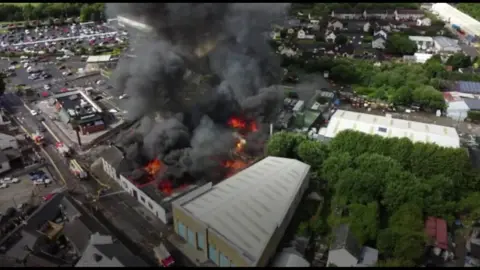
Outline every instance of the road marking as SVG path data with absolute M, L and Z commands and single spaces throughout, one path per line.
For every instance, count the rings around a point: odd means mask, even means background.
M 55 164 L 55 163 L 51 157 L 41 145 L 40 147 L 41 151 L 42 151 L 56 171 L 64 185 L 64 186 L 68 186 L 67 185 L 66 181 L 64 177 L 58 168 Z M 17 121 L 17 123 L 22 130 L 28 135 L 31 136 L 31 135 L 24 126 Z
M 41 121 L 42 124 L 52 136 L 57 142 L 61 142 L 61 141 L 53 132 L 44 121 Z

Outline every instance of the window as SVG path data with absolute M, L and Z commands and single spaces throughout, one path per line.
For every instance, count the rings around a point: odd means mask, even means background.
M 144 204 L 145 202 L 145 198 L 141 196 L 140 197 L 141 200 Z
M 153 210 L 153 206 L 152 206 L 151 202 L 148 202 L 148 204 L 149 208 Z
M 202 233 L 197 233 L 197 248 L 200 250 L 204 250 L 204 234 Z
M 222 253 L 220 251 L 220 267 L 230 267 L 230 262 L 226 256 Z
M 378 131 L 381 132 L 386 133 L 387 132 L 387 128 L 382 127 L 378 127 Z
M 195 233 L 193 232 L 188 228 L 187 229 L 187 237 L 188 242 L 191 246 L 195 247 Z
M 217 264 L 217 251 L 214 245 L 213 244 L 209 244 L 208 247 L 208 258 L 213 262 L 216 264 Z
M 177 228 L 178 234 L 185 239 L 186 239 L 186 229 L 184 225 L 184 224 L 179 221 L 176 223 L 178 223 Z

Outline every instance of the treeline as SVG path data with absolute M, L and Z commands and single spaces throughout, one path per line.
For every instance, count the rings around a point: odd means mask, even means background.
M 479 3 L 459 3 L 455 5 L 456 8 L 472 17 L 477 20 L 480 20 L 480 6 L 477 4 Z
M 80 21 L 91 21 L 89 20 L 97 21 L 105 19 L 105 3 L 43 3 L 33 4 L 29 3 L 23 4 L 12 4 L 4 3 L 0 5 L 0 21 L 5 22 L 13 22 L 37 20 L 46 20 L 50 18 L 62 18 L 64 19 L 74 17 L 80 17 Z
M 312 166 L 311 186 L 323 185 L 326 181 L 327 188 L 326 193 L 332 195 L 330 214 L 325 225 L 329 228 L 321 228 L 321 232 L 327 232 L 336 226 L 343 223 L 349 224 L 354 234 L 361 244 L 371 245 L 379 250 L 383 259 L 382 265 L 414 266 L 419 264 L 427 241 L 424 231 L 424 219 L 430 215 L 446 219 L 451 223 L 457 215 L 463 215 L 465 219 L 474 220 L 480 217 L 480 207 L 474 201 L 480 197 L 480 179 L 477 171 L 471 168 L 469 158 L 465 149 L 444 148 L 433 144 L 413 143 L 409 139 L 389 138 L 352 131 L 345 131 L 340 133 L 327 144 L 310 140 L 299 134 L 282 132 L 274 134 L 267 144 L 267 153 L 271 155 L 298 159 Z

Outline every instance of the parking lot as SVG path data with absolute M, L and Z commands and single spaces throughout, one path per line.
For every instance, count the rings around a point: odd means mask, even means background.
M 85 49 L 95 46 L 113 47 L 126 41 L 128 37 L 126 32 L 117 32 L 105 24 L 100 25 L 94 24 L 71 24 L 62 26 L 41 26 L 31 29 L 9 29 L 6 33 L 0 34 L 0 51 L 9 52 L 35 52 L 40 54 L 51 53 L 58 51 L 66 51 L 75 52 L 83 47 Z
M 24 175 L 17 177 L 20 181 L 17 183 L 9 184 L 7 188 L 0 189 L 0 212 L 4 213 L 8 208 L 13 207 L 17 207 L 19 204 L 24 203 L 31 199 L 33 197 L 42 197 L 61 187 L 53 181 L 45 187 L 44 185 L 34 185 L 29 176 L 27 175 Z M 54 179 L 52 177 L 46 169 L 42 169 L 50 179 Z

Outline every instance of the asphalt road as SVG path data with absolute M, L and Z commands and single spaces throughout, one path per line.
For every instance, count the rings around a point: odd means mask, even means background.
M 52 160 L 54 164 L 58 169 L 62 176 L 57 175 L 56 179 L 64 179 L 68 188 L 70 189 L 75 189 L 78 185 L 78 179 L 70 171 L 69 166 L 67 161 L 64 157 L 59 154 L 54 145 L 56 141 L 50 133 L 44 132 L 45 143 L 44 150 Z M 21 119 L 21 123 L 29 133 L 34 133 L 38 128 L 41 123 L 36 117 L 32 116 L 28 110 L 24 107 L 22 102 L 19 97 L 12 93 L 5 93 L 2 98 L 2 102 L 7 109 L 12 113 L 12 116 L 17 117 Z

